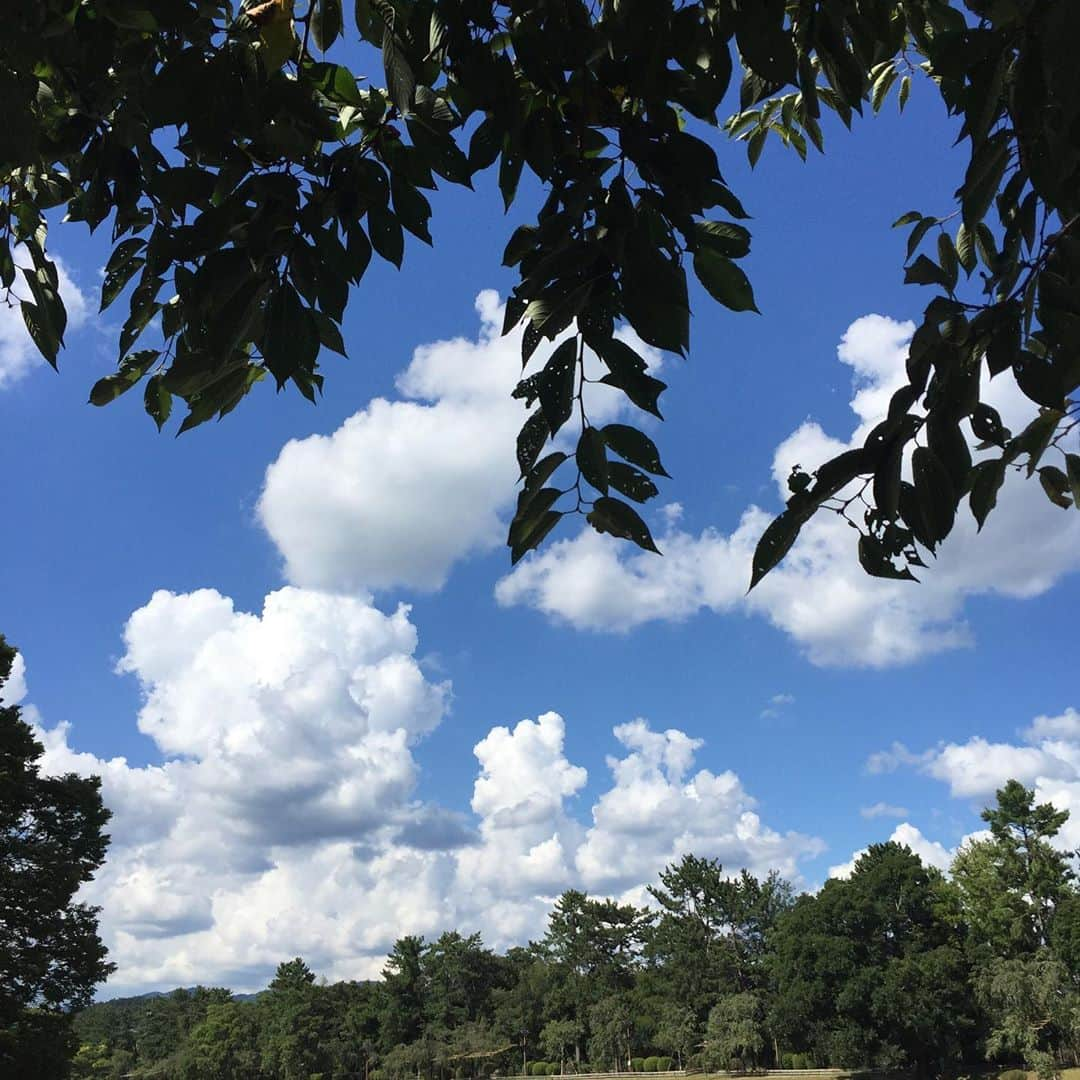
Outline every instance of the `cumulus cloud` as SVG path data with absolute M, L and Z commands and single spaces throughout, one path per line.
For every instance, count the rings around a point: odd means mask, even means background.
M 756 801 L 745 789 L 739 777 L 733 772 L 690 771 L 701 743 L 674 729 L 655 733 L 643 719 L 615 727 L 614 735 L 627 751 L 623 757 L 607 759 L 615 781 L 612 787 L 600 796 L 592 810 L 593 823 L 577 853 L 575 862 L 587 888 L 606 892 L 623 891 L 655 876 L 656 871 L 686 851 L 719 859 L 727 866 L 745 866 L 760 875 L 774 868 L 787 877 L 797 877 L 797 860 L 822 853 L 824 846 L 820 840 L 793 832 L 782 834 L 765 825 L 756 811 Z
M 850 527 L 837 515 L 818 515 L 806 526 L 788 558 L 746 597 L 753 549 L 773 514 L 750 505 L 731 534 L 709 527 L 696 534 L 680 529 L 678 515 L 661 513 L 657 532 L 663 559 L 628 550 L 625 544 L 585 531 L 527 558 L 497 584 L 496 597 L 502 605 L 527 605 L 581 630 L 626 632 L 649 620 L 683 621 L 701 611 L 759 614 L 790 635 L 814 664 L 880 667 L 911 662 L 928 654 L 969 645 L 973 636 L 963 614 L 967 597 L 991 593 L 1017 598 L 1037 596 L 1080 565 L 1080 517 L 1064 515 L 1047 501 L 1038 485 L 1019 481 L 1005 485 L 997 509 L 978 538 L 971 514 L 964 507 L 952 534 L 918 585 L 868 578 L 855 561 Z M 787 496 L 786 479 L 795 463 L 809 471 L 848 447 L 861 444 L 869 430 L 885 415 L 890 396 L 901 383 L 912 325 L 872 314 L 850 325 L 838 349 L 839 360 L 852 369 L 855 429 L 847 440 L 828 435 L 817 422 L 807 421 L 779 445 L 774 456 L 773 477 L 780 499 Z M 985 396 L 1014 428 L 1023 423 L 1029 407 L 1009 376 L 1004 374 L 991 382 Z
M 897 742 L 888 750 L 871 755 L 867 769 L 872 772 L 890 771 L 902 767 L 913 768 L 947 785 L 952 797 L 974 801 L 981 806 L 991 804 L 996 791 L 1010 779 L 1015 779 L 1035 790 L 1037 801 L 1053 803 L 1056 807 L 1070 811 L 1071 816 L 1059 836 L 1060 845 L 1070 851 L 1080 847 L 1080 714 L 1071 706 L 1058 715 L 1042 715 L 1020 731 L 1018 741 L 990 741 L 978 735 L 961 742 L 942 743 L 916 754 Z
M 216 590 L 156 594 L 127 621 L 119 671 L 138 679 L 144 696 L 136 723 L 160 751 L 161 762 L 139 766 L 78 751 L 72 726 L 38 724 L 46 771 L 101 775 L 113 841 L 106 864 L 86 891 L 88 901 L 102 905 L 102 931 L 119 970 L 108 988 L 115 993 L 211 981 L 246 989 L 262 986 L 281 957 L 299 954 L 331 978 L 374 977 L 393 941 L 406 932 L 433 935 L 452 927 L 479 931 L 498 948 L 542 935 L 551 900 L 567 887 L 638 895 L 664 865 L 688 851 L 720 857 L 730 870 L 774 868 L 797 877 L 800 861 L 821 851 L 820 840 L 767 827 L 737 775 L 693 768 L 703 744 L 674 729 L 656 733 L 642 719 L 615 728 L 619 752 L 607 760 L 612 779 L 586 807 L 577 806 L 589 778 L 584 768 L 566 758 L 564 718 L 553 712 L 490 730 L 474 747 L 478 767 L 468 815 L 424 800 L 414 748 L 448 711 L 450 687 L 427 679 L 416 660 L 417 634 L 406 606 L 383 613 L 369 599 L 288 587 L 268 595 L 260 612 L 243 612 Z
M 417 347 L 409 367 L 397 378 L 398 400 L 376 399 L 332 433 L 289 441 L 268 469 L 258 508 L 259 518 L 283 556 L 287 578 L 297 585 L 342 591 L 403 585 L 425 590 L 440 588 L 454 563 L 468 554 L 493 549 L 505 540 L 505 512 L 515 496 L 515 437 L 526 415 L 523 403 L 510 395 L 521 374 L 521 331 L 501 336 L 503 309 L 497 294 L 488 289 L 476 299 L 481 328 L 475 341 L 459 338 Z M 614 417 L 622 407 L 621 395 L 607 386 L 593 386 L 589 413 L 599 424 Z M 661 363 L 659 353 L 635 339 L 634 344 L 654 368 Z M 529 371 L 544 364 L 554 345 L 547 342 L 537 350 Z
M 27 331 L 19 304 L 15 302 L 0 303 L 0 391 L 28 374 L 34 367 L 45 363 Z M 59 281 L 59 293 L 66 307 L 69 332 L 78 330 L 84 324 L 90 309 L 88 297 L 74 282 L 63 263 L 54 257 Z M 19 247 L 13 252 L 17 267 L 30 266 L 30 259 L 24 248 Z M 20 275 L 14 290 L 17 295 L 28 294 Z

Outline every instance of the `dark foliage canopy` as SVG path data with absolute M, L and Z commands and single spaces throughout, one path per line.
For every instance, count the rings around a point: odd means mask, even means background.
M 523 324 L 523 364 L 544 338 L 560 342 L 542 369 L 525 374 L 514 393 L 528 409 L 516 446 L 523 484 L 508 539 L 514 561 L 538 545 L 567 513 L 583 513 L 595 529 L 656 547 L 635 505 L 654 497 L 665 471 L 656 445 L 632 424 L 591 424 L 585 352 L 599 356 L 602 382 L 617 388 L 639 409 L 659 416 L 662 384 L 613 330 L 625 321 L 650 345 L 684 355 L 690 347 L 688 272 L 719 302 L 736 313 L 756 310 L 752 286 L 738 263 L 751 246 L 742 205 L 721 174 L 709 129 L 743 140 L 754 163 L 770 133 L 801 154 L 824 145 L 821 118 L 827 110 L 849 125 L 866 107 L 879 110 L 894 89 L 902 108 L 915 77 L 926 79 L 957 118 L 969 159 L 952 208 L 905 213 L 896 224 L 910 227 L 906 281 L 935 290 L 911 344 L 907 381 L 864 444 L 790 480 L 791 498 L 756 550 L 752 584 L 778 563 L 815 512 L 840 512 L 858 529 L 858 560 L 873 575 L 908 579 L 948 535 L 964 500 L 981 527 L 1009 471 L 1036 474 L 1049 499 L 1064 508 L 1080 501 L 1080 460 L 1062 441 L 1076 423 L 1071 395 L 1080 383 L 1080 70 L 1074 61 L 1080 6 L 1069 0 L 357 0 L 347 14 L 336 0 L 243 0 L 240 10 L 214 0 L 20 0 L 8 6 L 0 49 L 0 91 L 7 106 L 0 138 L 0 287 L 21 303 L 26 325 L 45 357 L 55 365 L 67 322 L 45 236 L 55 209 L 93 229 L 108 222 L 114 243 L 102 288 L 102 309 L 126 296 L 117 371 L 94 386 L 90 401 L 101 406 L 138 385 L 158 426 L 166 424 L 176 397 L 188 406 L 180 432 L 230 411 L 265 376 L 313 399 L 322 387 L 321 350 L 344 352 L 340 320 L 373 254 L 400 266 L 407 233 L 429 243 L 430 193 L 441 182 L 470 186 L 476 172 L 495 167 L 505 205 L 513 203 L 525 168 L 539 178 L 545 196 L 535 219 L 509 236 L 504 261 L 520 273 L 506 307 L 506 330 Z M 982 398 L 987 377 L 1015 378 L 1031 405 L 1031 423 L 1014 433 Z M 349 69 L 360 43 L 381 50 L 386 88 L 372 87 Z M 550 440 L 568 424 L 578 431 L 574 454 L 552 449 Z M 717 111 L 737 84 L 740 112 L 724 120 Z
M 67 1035 L 63 1013 L 88 1004 L 95 986 L 113 970 L 97 933 L 97 909 L 74 901 L 74 894 L 102 863 L 109 838 L 102 832 L 110 814 L 102 805 L 99 779 L 73 775 L 42 776 L 37 762 L 44 750 L 14 705 L 0 706 L 0 1075 L 53 1075 L 45 1061 L 62 1049 Z M 0 635 L 0 694 L 10 678 L 15 652 Z

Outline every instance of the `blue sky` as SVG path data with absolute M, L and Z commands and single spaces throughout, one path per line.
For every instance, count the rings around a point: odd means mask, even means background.
M 1075 619 L 1080 523 L 1020 484 L 978 541 L 966 522 L 922 587 L 863 579 L 846 536 L 825 525 L 747 602 L 742 599 L 755 529 L 781 505 L 773 470 L 817 463 L 865 424 L 902 363 L 905 338 L 928 296 L 901 283 L 904 235 L 888 225 L 907 209 L 947 212 L 962 166 L 949 122 L 924 88 L 907 107 L 829 134 L 829 153 L 805 163 L 771 146 L 751 177 L 741 146 L 721 146 L 721 168 L 754 217 L 750 271 L 762 316 L 730 314 L 695 292 L 690 358 L 662 357 L 667 422 L 654 430 L 670 474 L 652 517 L 666 557 L 642 557 L 566 525 L 513 575 L 500 540 L 512 496 L 513 346 L 490 330 L 512 278 L 499 264 L 505 237 L 529 204 L 505 218 L 490 176 L 472 193 L 446 189 L 435 198 L 434 250 L 410 244 L 403 271 L 372 265 L 345 322 L 350 359 L 326 359 L 327 392 L 319 406 L 262 387 L 227 420 L 177 439 L 156 433 L 134 396 L 101 411 L 84 404 L 91 381 L 110 369 L 117 326 L 93 315 L 105 246 L 78 226 L 54 231 L 76 318 L 58 376 L 32 359 L 16 323 L 0 311 L 0 412 L 7 462 L 5 547 L 0 565 L 0 629 L 23 650 L 29 714 L 43 729 L 49 768 L 100 772 L 114 816 L 111 860 L 90 892 L 119 968 L 108 993 L 211 981 L 255 988 L 280 959 L 299 953 L 332 978 L 373 974 L 394 936 L 460 925 L 501 946 L 539 934 L 549 898 L 570 885 L 636 898 L 663 863 L 688 848 L 761 871 L 774 864 L 810 888 L 867 843 L 897 834 L 938 864 L 978 823 L 978 808 L 1013 774 L 1065 807 L 1080 799 L 1080 730 L 1073 666 L 1063 654 Z M 1003 412 L 1020 407 L 1012 387 L 998 387 Z

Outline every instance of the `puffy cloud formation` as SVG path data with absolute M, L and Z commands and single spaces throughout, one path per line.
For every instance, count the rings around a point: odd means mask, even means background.
M 623 758 L 608 757 L 615 784 L 598 799 L 592 810 L 593 823 L 577 853 L 576 863 L 586 887 L 603 892 L 619 892 L 654 877 L 656 870 L 687 852 L 720 859 L 725 865 L 745 866 L 760 875 L 774 868 L 787 877 L 797 877 L 797 859 L 822 853 L 824 845 L 818 840 L 795 833 L 780 834 L 764 825 L 754 809 L 756 802 L 731 770 L 716 774 L 706 769 L 690 774 L 695 756 L 702 743 L 677 730 L 654 732 L 641 719 L 615 727 L 615 736 L 627 751 Z
M 504 542 L 504 512 L 515 497 L 515 437 L 526 415 L 523 403 L 510 395 L 521 374 L 521 331 L 501 336 L 503 309 L 496 292 L 487 290 L 476 298 L 481 331 L 475 341 L 458 338 L 417 347 L 409 367 L 396 379 L 400 401 L 377 398 L 332 433 L 289 441 L 268 469 L 257 513 L 284 558 L 286 578 L 297 585 L 341 591 L 402 585 L 427 590 L 440 588 L 457 559 L 493 548 Z M 622 406 L 622 396 L 607 386 L 590 387 L 590 415 L 600 424 L 615 416 Z M 555 345 L 545 342 L 533 356 L 530 372 L 545 363 Z M 634 344 L 655 368 L 660 362 L 659 353 L 634 338 Z
M 0 391 L 26 375 L 36 366 L 44 363 L 27 330 L 19 304 L 0 304 Z M 60 260 L 55 260 L 59 282 L 59 292 L 67 310 L 68 332 L 75 331 L 84 323 L 90 308 L 88 298 L 75 283 Z M 30 259 L 24 248 L 18 247 L 14 252 L 16 266 L 30 266 Z M 14 290 L 16 295 L 27 297 L 29 292 L 19 275 Z
M 136 677 L 144 694 L 137 725 L 160 751 L 161 763 L 135 766 L 121 756 L 106 760 L 78 751 L 70 725 L 39 726 L 46 771 L 99 774 L 112 815 L 110 856 L 86 896 L 102 906 L 102 930 L 119 970 L 108 988 L 115 993 L 212 981 L 243 989 L 263 986 L 281 958 L 299 954 L 331 978 L 375 976 L 394 939 L 406 933 L 434 935 L 449 927 L 480 931 L 497 948 L 542 935 L 551 900 L 568 887 L 638 896 L 664 865 L 688 851 L 720 857 L 730 869 L 776 867 L 796 877 L 800 860 L 820 852 L 820 840 L 767 828 L 736 775 L 693 768 L 701 743 L 676 730 L 655 732 L 641 719 L 615 729 L 620 753 L 608 760 L 612 781 L 587 807 L 576 806 L 589 777 L 565 755 L 565 723 L 555 712 L 493 729 L 474 746 L 478 764 L 469 816 L 421 799 L 414 747 L 447 713 L 451 688 L 427 679 L 416 659 L 417 634 L 406 606 L 384 614 L 367 599 L 287 587 L 267 596 L 261 613 L 242 612 L 217 591 L 158 592 L 128 619 L 119 671 Z
M 746 597 L 753 548 L 772 515 L 755 506 L 748 507 L 731 535 L 710 527 L 694 535 L 678 527 L 679 514 L 661 514 L 658 542 L 665 555 L 661 560 L 586 530 L 527 558 L 497 584 L 496 597 L 503 605 L 525 604 L 582 630 L 626 632 L 650 620 L 682 620 L 700 611 L 756 613 L 793 637 L 814 664 L 880 667 L 911 662 L 925 655 L 970 644 L 972 634 L 962 614 L 966 597 L 989 593 L 1021 598 L 1042 594 L 1066 573 L 1080 567 L 1080 517 L 1064 515 L 1047 501 L 1038 485 L 1017 480 L 1005 486 L 994 513 L 979 537 L 970 513 L 964 507 L 953 532 L 919 585 L 868 578 L 856 562 L 850 527 L 837 515 L 819 515 L 806 526 L 788 558 Z M 781 499 L 787 496 L 786 479 L 795 463 L 810 471 L 835 454 L 859 443 L 885 414 L 889 398 L 901 382 L 912 325 L 872 314 L 856 320 L 847 330 L 838 349 L 839 359 L 853 370 L 855 430 L 847 441 L 834 438 L 809 420 L 776 448 L 772 475 Z M 1008 375 L 991 381 L 986 397 L 1015 429 L 1024 422 L 1029 407 Z
M 992 742 L 979 735 L 962 742 L 945 743 L 916 754 L 897 742 L 888 750 L 871 755 L 866 767 L 872 772 L 890 771 L 902 767 L 914 768 L 946 784 L 952 797 L 975 800 L 982 805 L 991 804 L 996 791 L 1010 779 L 1015 779 L 1035 790 L 1037 802 L 1052 802 L 1056 807 L 1070 811 L 1071 816 L 1059 836 L 1059 841 L 1066 850 L 1076 850 L 1080 845 L 1080 712 L 1071 706 L 1059 715 L 1039 716 L 1021 732 L 1018 742 Z

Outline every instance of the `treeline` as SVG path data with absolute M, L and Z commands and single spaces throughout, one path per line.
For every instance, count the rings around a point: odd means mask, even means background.
M 455 1080 L 486 1076 L 696 1067 L 708 1070 L 830 1066 L 906 1070 L 922 1076 L 958 1076 L 1015 1066 L 1050 1076 L 1080 1055 L 1080 894 L 1067 858 L 1051 844 L 1069 815 L 1035 803 L 1033 792 L 1011 780 L 983 816 L 992 835 L 962 848 L 947 877 L 895 842 L 871 846 L 847 880 L 830 880 L 818 893 L 797 895 L 779 875 L 726 877 L 718 861 L 687 856 L 661 873 L 647 909 L 568 891 L 558 898 L 543 939 L 499 956 L 478 937 L 449 931 L 433 942 L 407 936 L 396 942 L 379 981 L 321 985 L 301 958 L 282 963 L 268 990 L 247 1002 L 222 989 L 179 990 L 165 997 L 120 1000 L 94 1005 L 77 1016 L 76 1077 L 156 1077 L 180 1080 Z

